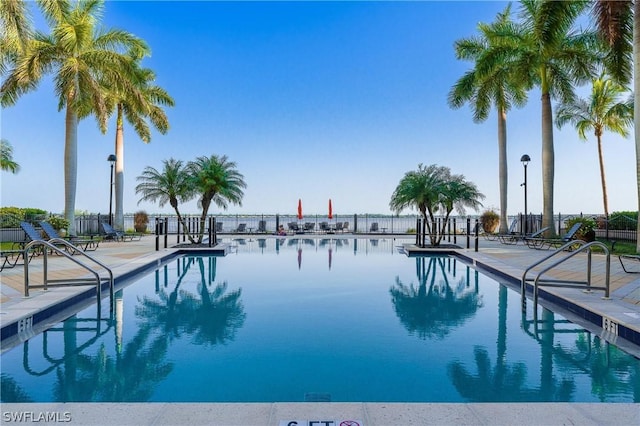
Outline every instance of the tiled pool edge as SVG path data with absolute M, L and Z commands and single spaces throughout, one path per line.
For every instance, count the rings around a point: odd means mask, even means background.
M 558 307 L 595 326 L 601 331 L 600 336 L 611 343 L 619 344 L 618 339 L 620 338 L 633 345 L 635 357 L 640 353 L 640 325 L 630 324 L 620 317 L 615 318 L 618 332 L 616 336 L 602 330 L 603 318 L 611 319 L 611 315 L 594 308 L 595 307 L 564 297 L 568 289 L 554 288 L 552 289 L 539 289 L 539 297 L 542 303 L 547 302 L 556 307 Z M 451 254 L 461 259 L 479 269 L 492 275 L 500 278 L 510 284 L 512 288 L 520 293 L 521 283 L 521 277 L 517 277 L 475 258 L 460 250 L 448 250 Z M 533 291 L 533 286 L 527 283 L 527 291 Z M 527 303 L 533 303 L 530 299 Z
M 45 300 L 42 293 L 28 299 L 23 302 L 3 308 L 0 318 L 0 345 L 3 352 L 26 340 L 34 335 L 38 334 L 55 324 L 62 321 L 83 309 L 95 303 L 96 289 L 92 286 L 71 286 L 53 288 L 47 292 L 50 300 Z M 224 256 L 229 253 L 230 247 L 227 243 L 211 248 L 178 248 L 152 254 L 138 258 L 119 267 L 113 268 L 114 276 L 114 292 L 126 286 L 130 280 L 140 274 L 156 268 L 168 262 L 177 257 L 191 253 L 208 254 L 219 256 Z M 103 299 L 109 295 L 109 284 L 105 282 L 102 286 Z M 25 308 L 24 302 L 39 306 Z M 126 269 L 121 273 L 117 274 L 118 269 Z

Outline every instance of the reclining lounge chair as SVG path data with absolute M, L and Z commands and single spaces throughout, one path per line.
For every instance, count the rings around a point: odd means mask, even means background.
M 142 235 L 138 233 L 127 233 L 114 229 L 110 224 L 106 222 L 102 222 L 101 225 L 103 229 L 105 239 L 111 239 L 115 241 L 133 241 L 134 239 L 139 240 L 141 239 Z
M 574 239 L 582 224 L 578 222 L 574 224 L 570 230 L 560 238 L 553 238 L 549 239 L 543 238 L 530 238 L 526 241 L 529 248 L 543 249 L 558 248 L 564 245 Z
M 51 224 L 45 221 L 40 221 L 39 223 L 43 231 L 48 239 L 63 239 L 69 241 L 72 245 L 80 247 L 84 251 L 92 251 L 97 249 L 99 244 L 100 239 L 82 239 L 74 237 L 66 238 L 61 237 Z

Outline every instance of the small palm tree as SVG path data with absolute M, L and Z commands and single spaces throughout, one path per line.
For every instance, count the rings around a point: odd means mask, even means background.
M 465 207 L 471 207 L 477 210 L 481 204 L 479 200 L 485 198 L 473 183 L 466 181 L 463 175 L 452 175 L 449 168 L 433 165 L 426 167 L 420 164 L 417 171 L 407 172 L 396 188 L 391 198 L 390 208 L 398 213 L 404 209 L 414 207 L 421 213 L 423 220 L 423 234 L 425 227 L 430 237 L 431 245 L 436 246 L 440 244 L 446 228 L 446 224 L 451 212 L 456 209 L 463 214 Z M 436 214 L 443 213 L 442 227 L 438 230 Z
M 578 99 L 568 103 L 561 104 L 556 113 L 556 124 L 560 129 L 566 122 L 574 125 L 581 140 L 587 141 L 587 132 L 593 131 L 596 136 L 605 216 L 609 216 L 608 203 L 602 146 L 602 137 L 605 131 L 610 131 L 625 137 L 629 136 L 629 127 L 633 122 L 633 99 L 630 98 L 623 102 L 619 101 L 621 95 L 627 92 L 625 88 L 603 75 L 593 81 L 591 94 L 588 100 Z
M 500 198 L 500 233 L 507 233 L 507 193 L 508 185 L 507 154 L 507 132 L 506 121 L 507 113 L 514 104 L 519 107 L 525 104 L 527 99 L 526 88 L 523 80 L 515 79 L 512 70 L 512 58 L 505 53 L 500 43 L 500 34 L 506 31 L 511 31 L 510 4 L 503 12 L 498 14 L 495 22 L 489 25 L 482 23 L 478 25 L 480 35 L 455 41 L 455 52 L 458 59 L 474 61 L 475 67 L 457 81 L 449 93 L 448 100 L 450 106 L 454 108 L 461 108 L 465 103 L 469 103 L 473 110 L 473 118 L 475 122 L 483 122 L 488 118 L 492 105 L 496 107 L 498 123 L 498 163 Z
M 137 177 L 138 184 L 135 189 L 136 193 L 142 195 L 137 204 L 144 201 L 157 202 L 161 208 L 168 202 L 173 208 L 189 239 L 193 243 L 195 242 L 193 238 L 189 233 L 185 222 L 179 210 L 179 201 L 187 201 L 193 198 L 194 190 L 191 179 L 182 161 L 171 158 L 163 161 L 163 169 L 161 172 L 154 168 L 149 166 L 144 169 L 141 175 Z
M 43 15 L 51 27 L 51 35 L 36 32 L 24 50 L 16 59 L 14 68 L 10 70 L 0 89 L 0 104 L 6 107 L 14 104 L 21 95 L 36 88 L 45 73 L 52 72 L 60 109 L 65 108 L 65 217 L 70 223 L 70 233 L 75 234 L 75 206 L 77 179 L 77 142 L 78 122 L 83 111 L 90 110 L 97 120 L 101 131 L 105 133 L 108 114 L 101 82 L 108 75 L 110 84 L 127 88 L 132 82 L 131 52 L 140 57 L 148 54 L 149 49 L 143 41 L 122 30 L 101 31 L 97 28 L 104 1 L 98 0 L 77 1 L 69 0 L 39 0 Z
M 7 140 L 3 139 L 0 142 L 0 169 L 4 171 L 8 171 L 15 174 L 20 170 L 20 165 L 13 160 L 13 149 L 10 143 Z
M 199 204 L 202 210 L 200 221 L 200 230 L 197 243 L 201 243 L 203 238 L 206 218 L 209 209 L 212 202 L 223 209 L 227 209 L 229 203 L 240 205 L 244 194 L 243 190 L 246 186 L 243 175 L 236 170 L 236 163 L 228 160 L 227 156 L 220 157 L 213 155 L 209 157 L 202 156 L 191 162 L 187 166 L 187 171 L 191 176 L 194 188 L 200 195 Z

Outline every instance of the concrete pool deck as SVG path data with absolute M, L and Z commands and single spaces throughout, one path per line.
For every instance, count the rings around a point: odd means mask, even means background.
M 640 404 L 532 403 L 519 404 L 493 403 L 442 404 L 334 403 L 179 404 L 169 403 L 114 404 L 88 403 L 2 404 L 1 423 L 19 423 L 11 417 L 29 413 L 22 423 L 53 424 L 65 420 L 64 413 L 69 413 L 71 424 L 126 424 L 147 425 L 182 424 L 244 425 L 279 425 L 298 420 L 298 426 L 314 421 L 316 426 L 337 426 L 341 423 L 321 423 L 356 419 L 361 425 L 493 424 L 548 425 L 552 424 L 611 425 L 640 424 Z M 623 271 L 616 257 L 611 257 L 611 298 L 602 301 L 603 291 L 585 293 L 578 289 L 556 288 L 550 290 L 565 299 L 606 316 L 616 323 L 640 332 L 640 274 L 628 274 Z M 22 265 L 0 272 L 0 321 L 3 326 L 19 318 L 24 318 L 87 289 L 83 287 L 54 288 L 48 291 L 32 290 L 29 298 L 23 298 L 24 272 Z M 478 252 L 474 251 L 473 238 L 469 249 L 456 249 L 457 254 L 480 268 L 495 272 L 500 276 L 519 280 L 527 267 L 551 252 L 544 250 L 534 250 L 522 245 L 505 245 L 480 238 Z M 145 236 L 140 241 L 124 242 L 101 242 L 99 248 L 89 254 L 113 269 L 114 277 L 121 277 L 150 264 L 154 264 L 179 249 L 164 247 L 161 239 L 159 251 L 155 251 L 155 236 Z M 87 274 L 63 257 L 51 256 L 49 260 L 49 278 L 71 278 Z M 582 279 L 584 275 L 584 257 L 579 256 L 558 268 L 553 275 L 563 279 Z M 392 247 L 406 243 L 412 236 L 400 235 L 305 235 L 304 238 L 374 238 L 387 241 Z M 42 281 L 42 257 L 37 257 L 29 265 L 31 283 Z M 594 286 L 604 271 L 600 255 L 594 255 Z M 43 414 L 59 415 L 57 421 L 44 422 L 36 417 Z M 600 329 L 599 335 L 617 344 L 615 335 Z M 458 246 L 466 247 L 466 237 L 457 237 Z M 169 237 L 169 245 L 175 241 L 175 237 Z

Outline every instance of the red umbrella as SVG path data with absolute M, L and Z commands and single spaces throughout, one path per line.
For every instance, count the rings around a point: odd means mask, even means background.
M 300 200 L 299 198 L 297 213 L 298 211 L 297 216 L 299 220 L 301 220 L 303 219 L 302 208 L 301 198 Z
M 331 219 L 333 218 L 332 205 L 331 199 L 329 199 L 328 212 L 328 218 Z

